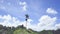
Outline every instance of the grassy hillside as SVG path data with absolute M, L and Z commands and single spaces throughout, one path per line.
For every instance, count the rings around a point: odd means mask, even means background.
M 37 34 L 39 33 L 30 29 L 27 30 L 25 27 L 21 27 L 20 25 L 20 29 L 18 26 L 17 28 L 14 32 L 13 34 Z
M 34 32 L 29 30 L 23 29 L 22 30 L 21 28 L 16 30 L 15 29 L 14 34 L 37 34 Z
M 15 28 L 16 27 L 8 27 L 0 25 L 0 34 L 60 34 L 60 29 L 56 30 L 57 31 L 51 30 L 45 30 L 38 32 L 31 29 L 28 29 L 28 30 L 24 27 L 23 26 L 19 26 Z

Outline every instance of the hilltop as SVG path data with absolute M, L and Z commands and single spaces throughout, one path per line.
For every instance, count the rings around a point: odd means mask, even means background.
M 21 25 L 17 27 L 8 27 L 1 25 L 0 26 L 0 34 L 59 34 L 60 30 L 60 29 L 56 30 L 57 31 L 51 30 L 45 30 L 38 32 L 31 29 L 27 29 L 22 25 Z

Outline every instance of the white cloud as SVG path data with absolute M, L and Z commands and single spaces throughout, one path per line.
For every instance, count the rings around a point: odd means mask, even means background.
M 35 25 L 34 23 L 34 25 L 30 23 L 32 22 L 30 21 L 34 21 L 32 19 L 28 19 L 27 26 L 27 28 L 30 28 L 36 31 L 49 30 L 57 30 L 60 26 L 60 24 L 55 24 L 57 19 L 57 17 L 53 17 L 53 18 L 47 15 L 43 15 L 39 20 L 39 23 Z M 23 24 L 26 28 L 26 21 L 21 21 L 15 17 L 13 17 L 10 15 L 3 15 L 5 16 L 0 15 L 0 24 L 4 25 L 2 26 L 6 26 L 13 27 L 11 26 L 17 27 L 18 25 L 22 25 Z
M 0 14 L 0 19 L 4 20 L 1 22 L 0 23 L 1 24 L 5 26 L 17 26 L 15 25 L 17 21 L 18 22 L 15 17 L 11 17 L 10 15 L 6 15 L 2 16 Z M 16 21 L 16 22 L 15 22 L 15 21 Z
M 27 11 L 27 3 L 25 2 L 19 2 L 20 6 L 21 4 L 22 6 L 23 11 Z
M 0 24 L 4 26 L 5 26 L 9 27 L 7 26 L 12 27 L 12 26 L 17 27 L 18 25 L 22 25 L 23 24 L 25 28 L 26 26 L 26 21 L 21 21 L 16 18 L 17 17 L 13 17 L 10 15 L 3 15 L 5 16 L 0 15 Z M 34 30 L 36 26 L 35 24 L 35 26 L 31 24 L 31 21 L 34 21 L 32 19 L 28 19 L 27 24 L 27 29 L 30 28 Z
M 39 20 L 39 23 L 36 25 L 31 25 L 31 29 L 32 29 L 36 31 L 48 30 L 56 30 L 57 28 L 56 29 L 55 25 L 57 18 L 55 17 L 51 18 L 51 17 L 47 15 L 43 15 Z
M 57 24 L 54 26 L 58 29 L 60 29 L 60 23 L 58 24 Z
M 26 2 L 19 2 L 20 5 L 26 5 Z
M 53 30 L 54 29 L 55 31 L 55 27 L 53 26 L 56 22 L 57 18 L 55 17 L 51 18 L 50 16 L 46 15 L 43 16 L 39 19 L 40 23 L 38 23 L 38 27 L 42 30 Z
M 59 13 L 55 10 L 51 8 L 47 8 L 46 12 L 50 14 L 56 14 Z
M 22 25 L 23 24 L 26 28 L 26 21 L 21 21 L 16 18 L 17 17 L 13 17 L 10 15 L 3 15 L 5 16 L 0 15 L 0 24 L 4 25 L 2 26 L 6 26 L 13 27 L 11 26 L 17 27 L 18 25 Z M 27 25 L 30 25 L 30 22 L 33 20 L 29 19 L 28 19 Z M 29 29 L 29 26 L 28 27 Z

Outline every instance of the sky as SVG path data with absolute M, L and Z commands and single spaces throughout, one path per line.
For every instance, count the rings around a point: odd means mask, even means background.
M 19 25 L 23 25 L 22 24 L 26 27 L 26 23 L 25 18 L 26 20 L 25 15 L 26 13 L 27 15 L 28 13 L 29 17 L 27 24 L 27 28 L 31 28 L 31 29 L 36 31 L 49 30 L 55 30 L 60 29 L 60 0 L 0 0 L 0 24 L 4 26 L 11 27 L 13 26 L 16 27 Z

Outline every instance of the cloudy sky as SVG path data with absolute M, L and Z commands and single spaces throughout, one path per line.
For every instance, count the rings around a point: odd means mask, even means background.
M 14 26 L 15 27 L 19 25 L 23 25 L 22 24 L 26 27 L 25 14 L 28 14 L 29 16 L 27 27 L 32 29 L 36 31 L 49 30 L 56 30 L 60 28 L 60 0 L 0 0 L 0 24 L 4 26 L 9 26 L 10 27 Z

